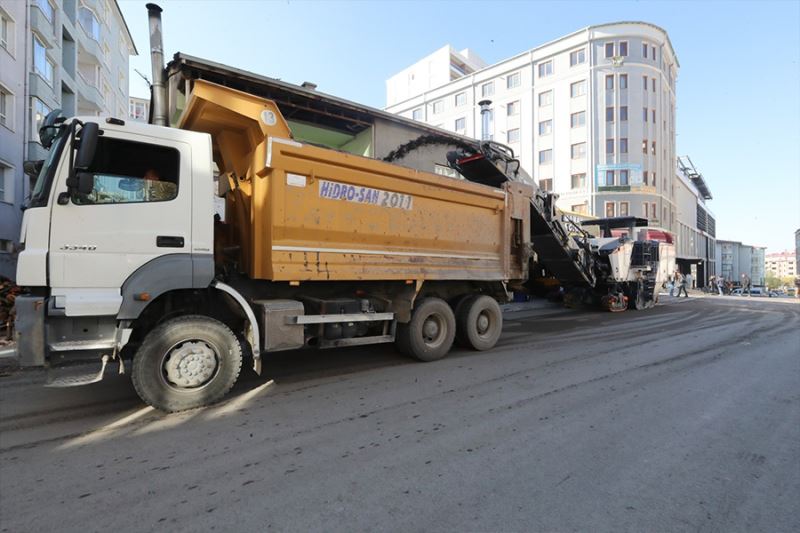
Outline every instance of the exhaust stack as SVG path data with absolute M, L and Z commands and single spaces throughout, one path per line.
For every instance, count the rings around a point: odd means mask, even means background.
M 162 8 L 153 3 L 148 3 L 146 6 L 148 13 L 150 36 L 151 61 L 152 73 L 152 86 L 151 107 L 152 123 L 156 125 L 167 126 L 166 91 L 164 80 L 163 46 L 162 33 L 162 25 L 161 16 Z
M 490 141 L 490 106 L 493 101 L 486 99 L 479 102 L 478 104 L 481 110 L 482 128 L 481 141 Z

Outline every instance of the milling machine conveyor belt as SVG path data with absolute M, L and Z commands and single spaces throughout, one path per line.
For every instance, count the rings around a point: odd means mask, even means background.
M 588 242 L 588 234 L 574 225 L 571 231 L 555 210 L 555 195 L 538 191 L 531 201 L 531 243 L 539 264 L 564 285 L 575 287 L 594 287 L 596 283 L 593 258 Z M 504 182 L 518 180 L 521 172 L 518 161 L 507 154 L 511 150 L 496 143 L 484 142 L 476 153 L 450 152 L 447 157 L 450 165 L 468 180 L 492 186 L 498 186 Z

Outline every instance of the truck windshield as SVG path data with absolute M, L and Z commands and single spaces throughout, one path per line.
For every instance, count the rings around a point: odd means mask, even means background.
M 61 153 L 68 137 L 68 128 L 62 125 L 50 149 L 33 188 L 29 205 L 30 208 L 46 206 L 50 193 L 52 183 Z

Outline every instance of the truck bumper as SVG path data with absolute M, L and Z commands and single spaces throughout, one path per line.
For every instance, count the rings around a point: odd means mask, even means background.
M 15 299 L 16 315 L 15 326 L 17 353 L 21 367 L 41 366 L 45 365 L 46 347 L 45 322 L 46 298 L 40 296 L 20 295 Z

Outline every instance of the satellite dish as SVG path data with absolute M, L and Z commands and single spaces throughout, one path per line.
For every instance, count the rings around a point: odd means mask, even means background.
M 622 56 L 613 56 L 611 59 L 613 67 L 621 67 L 624 61 L 624 57 Z

